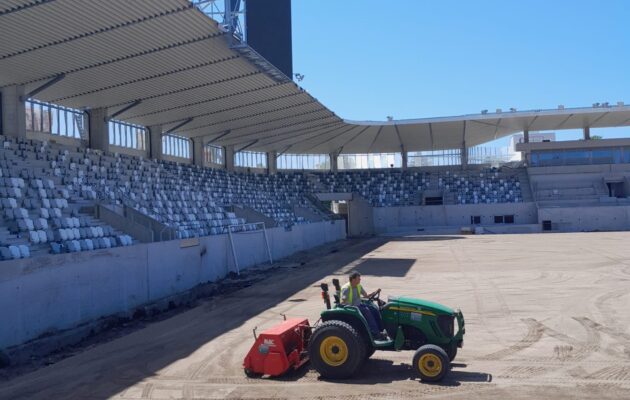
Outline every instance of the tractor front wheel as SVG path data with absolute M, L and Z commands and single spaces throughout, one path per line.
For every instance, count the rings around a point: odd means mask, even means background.
M 424 345 L 417 350 L 413 358 L 413 366 L 422 381 L 431 382 L 436 382 L 442 380 L 450 368 L 450 364 L 449 357 L 441 347 L 433 345 Z
M 319 373 L 323 378 L 336 379 L 341 379 L 350 377 L 358 370 L 365 358 L 365 347 L 359 333 L 350 325 L 344 322 L 336 320 L 332 320 L 322 323 L 313 333 L 309 342 L 308 351 L 312 365 Z
M 448 357 L 451 362 L 455 359 L 458 351 L 458 348 L 456 344 L 452 344 L 445 347 L 444 348 L 445 352 L 447 353 Z

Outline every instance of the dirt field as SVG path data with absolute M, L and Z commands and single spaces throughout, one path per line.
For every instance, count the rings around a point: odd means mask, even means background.
M 297 269 L 291 262 L 267 279 L 237 292 L 203 301 L 200 306 L 107 343 L 96 346 L 60 362 L 0 384 L 0 398 L 83 399 L 218 399 L 222 398 L 319 399 L 489 398 L 494 399 L 630 399 L 630 233 L 578 233 L 562 234 L 376 238 L 335 244 L 339 250 L 308 261 Z M 369 291 L 381 287 L 384 295 L 408 295 L 433 300 L 462 310 L 466 318 L 466 340 L 447 379 L 439 384 L 425 384 L 416 379 L 410 365 L 413 352 L 376 352 L 356 378 L 342 382 L 323 381 L 308 367 L 281 379 L 247 379 L 242 372 L 242 360 L 253 342 L 252 329 L 269 327 L 282 320 L 281 314 L 307 317 L 314 323 L 323 307 L 318 283 L 345 274 L 355 268 L 363 274 L 363 285 Z

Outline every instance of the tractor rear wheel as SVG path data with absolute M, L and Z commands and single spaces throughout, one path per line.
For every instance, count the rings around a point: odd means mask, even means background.
M 417 350 L 413 358 L 413 367 L 419 375 L 420 379 L 427 382 L 436 382 L 442 380 L 450 368 L 450 363 L 449 358 L 445 351 L 441 347 L 434 345 L 424 345 Z
M 308 352 L 313 366 L 323 378 L 338 379 L 342 379 L 352 376 L 359 368 L 362 364 L 365 358 L 365 347 L 359 333 L 350 325 L 344 322 L 336 320 L 332 320 L 323 323 L 314 331 L 309 341 Z

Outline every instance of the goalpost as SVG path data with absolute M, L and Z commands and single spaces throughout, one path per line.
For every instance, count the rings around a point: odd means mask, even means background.
M 272 265 L 273 261 L 268 239 L 266 231 L 266 227 L 264 222 L 255 222 L 257 223 L 237 224 L 228 226 L 228 234 L 229 238 L 237 275 L 240 275 L 240 270 L 236 251 L 233 238 L 233 234 L 237 233 L 246 234 L 253 234 L 262 232 L 265 243 L 267 250 L 270 265 Z M 232 230 L 237 227 L 243 227 L 247 225 L 248 226 L 254 225 L 258 228 L 254 230 L 243 230 L 235 232 Z

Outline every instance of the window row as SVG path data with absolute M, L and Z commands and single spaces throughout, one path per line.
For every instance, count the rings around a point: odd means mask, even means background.
M 380 153 L 376 154 L 343 154 L 338 156 L 338 170 L 351 169 L 400 168 L 402 167 L 402 158 L 401 153 Z
M 277 168 L 280 169 L 297 170 L 301 169 L 312 170 L 330 170 L 330 157 L 326 154 L 282 154 L 277 159 Z
M 208 144 L 204 148 L 204 155 L 205 163 L 210 164 L 220 165 L 224 165 L 225 160 L 223 147 Z
M 162 136 L 162 153 L 170 156 L 191 159 L 191 140 L 185 137 L 174 135 L 169 134 Z
M 87 137 L 87 115 L 82 111 L 52 104 L 37 101 L 30 99 L 25 102 L 25 109 L 26 129 L 30 131 L 40 132 L 79 139 Z
M 259 168 L 267 168 L 267 154 L 263 152 L 241 151 L 234 154 L 234 165 L 238 167 Z
M 144 127 L 137 125 L 125 123 L 121 121 L 110 120 L 108 125 L 109 135 L 109 144 L 122 147 L 130 148 L 143 151 L 146 150 L 147 131 Z
M 417 152 L 407 152 L 408 156 L 407 163 L 408 167 L 419 167 L 440 166 L 461 165 L 461 149 L 449 149 L 447 150 L 421 151 Z
M 533 151 L 530 156 L 530 164 L 534 167 L 551 166 L 574 165 L 607 164 L 630 163 L 630 147 L 620 147 L 618 148 L 609 148 L 577 150 L 537 151 Z

